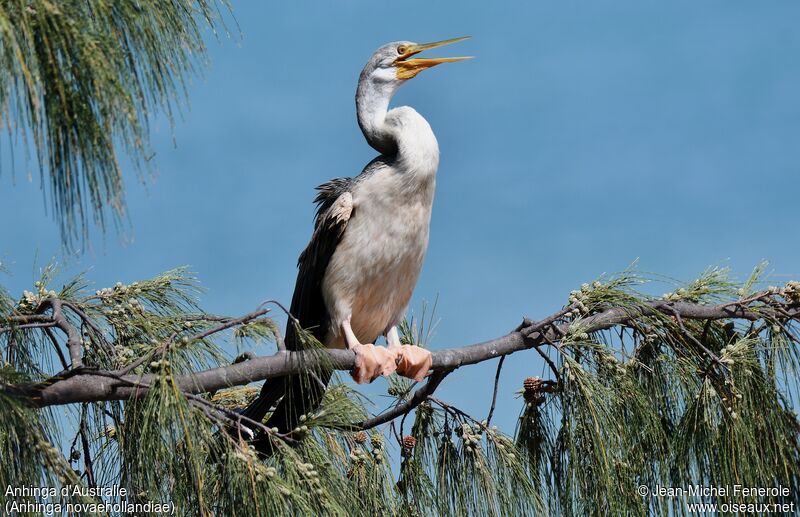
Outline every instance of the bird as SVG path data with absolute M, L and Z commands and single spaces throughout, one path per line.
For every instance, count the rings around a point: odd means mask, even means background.
M 374 52 L 360 74 L 355 99 L 358 124 L 368 144 L 379 153 L 357 176 L 336 178 L 320 185 L 314 201 L 317 206 L 312 237 L 298 260 L 298 272 L 284 341 L 287 351 L 302 348 L 300 327 L 307 330 L 326 348 L 346 348 L 355 352 L 355 365 L 351 373 L 356 383 L 368 383 L 394 372 L 417 381 L 424 380 L 432 364 L 431 352 L 421 347 L 401 343 L 398 328 L 420 274 L 429 241 L 429 231 L 439 157 L 438 142 L 428 122 L 413 108 L 406 106 L 390 108 L 390 101 L 398 89 L 422 71 L 440 64 L 465 60 L 470 57 L 418 58 L 420 52 L 468 39 L 460 37 L 424 44 L 404 40 L 385 44 Z M 242 413 L 249 418 L 261 422 L 273 405 L 278 404 L 265 425 L 285 431 L 293 429 L 299 417 L 318 406 L 330 377 L 328 373 L 321 375 L 297 375 L 265 381 L 258 397 Z M 375 346 L 375 341 L 382 335 L 388 346 Z

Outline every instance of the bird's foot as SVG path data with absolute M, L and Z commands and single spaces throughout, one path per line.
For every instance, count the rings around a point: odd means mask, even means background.
M 398 367 L 398 350 L 371 344 L 357 344 L 349 347 L 354 351 L 356 355 L 354 368 L 351 374 L 356 383 L 363 384 L 371 382 L 381 375 L 388 376 L 392 374 Z
M 412 345 L 401 345 L 388 348 L 397 352 L 397 363 L 396 370 L 398 374 L 414 380 L 418 382 L 423 380 L 427 375 L 432 365 L 432 356 L 430 351 L 418 346 Z

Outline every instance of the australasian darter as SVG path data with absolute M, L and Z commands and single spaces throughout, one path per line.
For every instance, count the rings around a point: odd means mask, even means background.
M 397 327 L 401 320 L 419 276 L 428 244 L 430 219 L 439 159 L 438 143 L 427 121 L 412 108 L 405 106 L 389 109 L 390 101 L 399 87 L 423 70 L 442 63 L 459 61 L 467 58 L 417 58 L 419 52 L 466 39 L 457 38 L 428 44 L 404 41 L 385 44 L 374 53 L 360 74 L 356 96 L 358 123 L 369 145 L 380 153 L 356 178 L 336 178 L 318 187 L 317 210 L 313 235 L 298 261 L 299 271 L 290 309 L 291 315 L 327 348 L 349 348 L 357 354 L 352 377 L 360 384 L 394 372 L 419 381 L 425 377 L 431 365 L 431 353 L 421 347 L 401 344 Z M 308 383 L 308 378 L 299 375 L 266 381 L 259 396 L 243 413 L 259 422 L 280 397 L 284 397 L 266 424 L 281 430 L 294 429 L 298 416 L 314 409 L 319 403 L 327 378 Z M 285 338 L 286 349 L 299 349 L 298 335 L 290 321 Z M 373 346 L 374 341 L 383 334 L 388 347 Z

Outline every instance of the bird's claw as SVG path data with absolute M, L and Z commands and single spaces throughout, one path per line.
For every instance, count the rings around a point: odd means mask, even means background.
M 414 380 L 418 382 L 423 380 L 427 375 L 432 365 L 432 355 L 430 351 L 415 345 L 402 345 L 398 347 L 393 347 L 398 353 L 396 370 L 398 374 Z
M 427 375 L 432 365 L 432 356 L 430 351 L 415 345 L 405 345 L 384 347 L 371 344 L 360 344 L 350 347 L 356 354 L 354 369 L 351 374 L 356 383 L 363 384 L 372 382 L 381 375 L 388 376 L 396 371 L 400 375 L 421 382 Z
M 356 354 L 354 369 L 351 374 L 356 383 L 361 384 L 370 383 L 381 375 L 388 376 L 395 372 L 398 366 L 398 354 L 397 350 L 371 344 L 361 344 L 350 347 Z

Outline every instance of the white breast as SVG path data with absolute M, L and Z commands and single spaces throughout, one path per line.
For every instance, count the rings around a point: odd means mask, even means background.
M 343 346 L 341 339 L 336 339 L 342 322 L 349 316 L 356 336 L 363 342 L 370 342 L 399 322 L 408 303 L 420 273 L 428 243 L 431 205 L 419 201 L 407 202 L 387 193 L 392 191 L 392 183 L 399 180 L 379 173 L 365 180 L 355 191 L 353 198 L 354 211 L 341 241 L 328 266 L 323 284 L 323 294 L 331 316 L 332 333 L 325 346 Z

